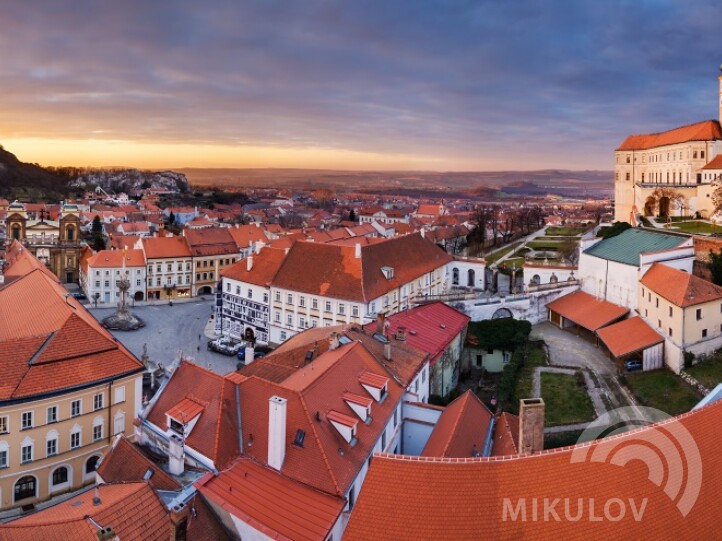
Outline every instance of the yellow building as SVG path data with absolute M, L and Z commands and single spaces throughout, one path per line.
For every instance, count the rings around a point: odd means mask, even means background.
M 639 288 L 638 311 L 648 324 L 658 331 L 665 339 L 665 363 L 677 373 L 685 367 L 685 352 L 697 355 L 708 354 L 722 347 L 722 287 L 716 285 L 684 271 L 676 269 L 662 263 L 654 263 L 640 280 Z
M 709 175 L 705 175 L 702 169 L 718 155 L 722 153 L 722 131 L 719 120 L 707 120 L 659 133 L 631 135 L 615 150 L 615 221 L 634 222 L 638 214 L 666 217 L 671 216 L 693 216 L 697 214 L 703 218 L 710 218 L 714 213 L 712 194 L 716 187 Z M 722 75 L 719 79 L 719 118 L 722 119 Z
M 0 365 L 3 371 L 0 380 L 0 509 L 22 506 L 27 508 L 54 495 L 76 489 L 95 480 L 94 470 L 97 461 L 108 447 L 114 434 L 133 435 L 132 420 L 140 413 L 143 365 L 121 345 L 78 303 L 65 290 L 54 275 L 16 240 L 9 247 L 0 287 Z

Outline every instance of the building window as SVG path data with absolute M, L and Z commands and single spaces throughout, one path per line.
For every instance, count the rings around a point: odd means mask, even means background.
M 325 312 L 331 312 L 332 308 L 331 303 L 330 301 L 325 301 Z
M 28 498 L 34 498 L 36 495 L 37 480 L 32 476 L 24 476 L 17 481 L 14 487 L 14 499 L 17 501 Z
M 299 328 L 303 329 L 304 327 L 305 329 L 305 318 L 301 316 L 300 318 L 299 316 Z
M 293 305 L 293 295 L 290 293 L 288 293 L 287 296 L 287 304 Z
M 305 298 L 304 296 L 300 296 L 299 299 L 299 306 L 303 308 L 305 308 Z
M 276 322 L 280 322 L 281 318 L 281 316 L 280 312 L 276 311 L 275 314 L 275 318 L 274 318 Z
M 46 454 L 48 457 L 56 455 L 58 451 L 57 448 L 57 440 L 58 439 L 54 438 L 46 441 Z
M 93 441 L 98 441 L 102 439 L 103 435 L 103 426 L 101 425 L 97 425 L 93 426 Z
M 349 492 L 348 503 L 349 503 L 349 507 L 348 508 L 350 512 L 353 508 L 355 504 L 355 486 L 352 486 Z
M 75 449 L 81 446 L 81 435 L 80 431 L 76 431 L 76 432 L 71 433 L 70 445 L 71 449 Z
M 21 463 L 27 463 L 33 461 L 33 448 L 32 444 L 30 444 L 21 446 Z
M 339 303 L 338 308 L 338 312 L 340 315 L 344 315 L 345 313 L 345 304 L 341 303 Z
M 314 298 L 312 300 L 312 309 L 317 310 L 318 308 L 318 299 Z
M 702 318 L 702 309 L 700 308 L 698 309 L 696 309 L 696 318 L 697 320 L 701 320 Z
M 352 310 L 352 316 L 354 317 L 358 317 L 359 315 L 359 309 L 358 305 L 353 305 Z
M 263 303 L 267 304 L 269 300 L 269 296 L 268 293 L 264 292 L 263 297 Z
M 252 299 L 253 298 L 252 293 L 252 289 L 249 288 L 247 291 L 247 295 L 248 299 Z
M 293 315 L 289 314 L 287 316 L 287 324 L 290 326 L 292 326 L 292 316 Z
M 103 408 L 103 401 L 104 395 L 101 393 L 99 393 L 94 396 L 94 410 L 98 410 Z
M 21 429 L 28 429 L 33 427 L 33 412 L 31 411 L 29 412 L 23 412 L 22 414 Z
M 49 424 L 57 422 L 58 418 L 57 417 L 57 406 L 52 406 L 47 408 L 47 424 Z
M 8 416 L 4 416 L 0 417 L 0 434 L 4 434 L 9 432 Z
M 62 466 L 53 471 L 52 478 L 52 483 L 54 486 L 69 482 L 68 481 L 68 467 Z
M 276 291 L 275 294 L 275 301 L 280 302 L 281 298 L 281 295 L 279 291 Z
M 668 333 L 671 338 L 673 335 L 673 331 L 671 327 L 669 328 L 668 329 Z
M 280 335 L 280 339 L 282 342 L 286 340 L 287 336 L 286 332 L 285 331 L 281 331 Z
M 94 455 L 89 458 L 86 462 L 85 467 L 85 473 L 88 474 L 95 472 L 99 458 L 97 455 Z
M 707 336 L 707 329 L 703 329 L 702 332 L 702 338 L 706 338 Z
M 231 285 L 232 284 L 228 283 L 226 285 L 226 292 L 230 293 L 231 291 Z
M 116 404 L 121 403 L 125 401 L 125 388 L 124 386 L 114 387 L 114 404 Z
M 82 414 L 82 410 L 81 406 L 82 404 L 81 400 L 74 400 L 71 404 L 71 417 L 74 417 L 78 416 Z
M 0 468 L 7 468 L 8 466 L 8 454 L 7 450 L 0 450 Z
M 672 317 L 673 315 L 673 309 L 670 305 L 669 310 L 669 316 Z

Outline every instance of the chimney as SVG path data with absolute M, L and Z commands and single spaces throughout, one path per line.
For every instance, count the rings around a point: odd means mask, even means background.
M 544 423 L 545 405 L 543 399 L 539 398 L 533 398 L 529 399 L 521 399 L 519 413 L 519 454 L 526 454 L 535 453 L 543 450 L 544 436 Z
M 173 475 L 181 475 L 184 471 L 184 443 L 182 438 L 176 434 L 172 434 L 169 439 L 169 446 L 168 450 L 169 460 L 168 466 L 169 472 Z
M 247 256 L 247 271 L 249 272 L 252 270 L 253 266 L 253 256 L 252 254 Z
M 338 333 L 334 331 L 329 336 L 329 351 L 332 351 L 338 348 L 340 344 L 339 339 Z
M 400 325 L 397 329 L 396 336 L 396 340 L 399 341 L 406 341 L 406 327 Z
M 383 335 L 385 331 L 385 313 L 380 311 L 377 315 L 376 328 L 376 332 L 379 334 Z
M 355 257 L 356 259 L 360 259 L 361 257 L 361 245 L 360 243 L 356 243 L 355 246 Z
M 251 346 L 245 348 L 245 352 L 244 361 L 246 366 L 250 365 L 254 360 L 254 348 Z
M 111 526 L 107 526 L 102 528 L 97 531 L 97 536 L 99 541 L 120 541 L 120 539 L 117 535 L 114 530 Z
M 287 400 L 278 396 L 274 396 L 269 399 L 269 418 L 268 441 L 268 465 L 276 470 L 280 471 L 285 457 L 286 435 Z
M 384 356 L 385 360 L 390 361 L 391 361 L 391 345 L 388 341 L 384 346 Z

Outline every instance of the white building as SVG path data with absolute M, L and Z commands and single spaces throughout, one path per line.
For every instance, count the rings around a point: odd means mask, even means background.
M 418 234 L 412 234 L 369 245 L 344 246 L 301 242 L 294 244 L 271 283 L 270 343 L 280 344 L 301 330 L 317 326 L 329 326 L 348 323 L 363 324 L 374 320 L 380 311 L 390 315 L 407 308 L 413 297 L 446 293 L 450 283 L 448 265 L 453 260 L 448 254 Z
M 130 288 L 128 292 L 128 300 L 144 301 L 146 297 L 146 261 L 142 250 L 136 249 L 129 250 L 102 250 L 89 257 L 82 262 L 80 272 L 80 284 L 88 299 L 99 306 L 106 305 L 115 305 L 119 300 L 118 282 L 124 274 L 130 281 Z

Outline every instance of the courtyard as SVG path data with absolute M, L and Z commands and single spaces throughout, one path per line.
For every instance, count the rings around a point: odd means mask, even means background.
M 141 306 L 130 309 L 133 313 L 144 320 L 146 326 L 136 331 L 111 331 L 114 336 L 140 360 L 145 345 L 150 359 L 167 367 L 182 355 L 196 363 L 217 373 L 224 374 L 236 370 L 237 358 L 223 355 L 207 350 L 207 342 L 214 337 L 212 323 L 210 319 L 214 306 L 213 299 L 202 300 L 201 299 L 180 303 L 175 301 L 172 306 L 163 302 L 153 305 Z M 87 306 L 96 319 L 100 320 L 114 312 L 114 308 L 94 308 Z

